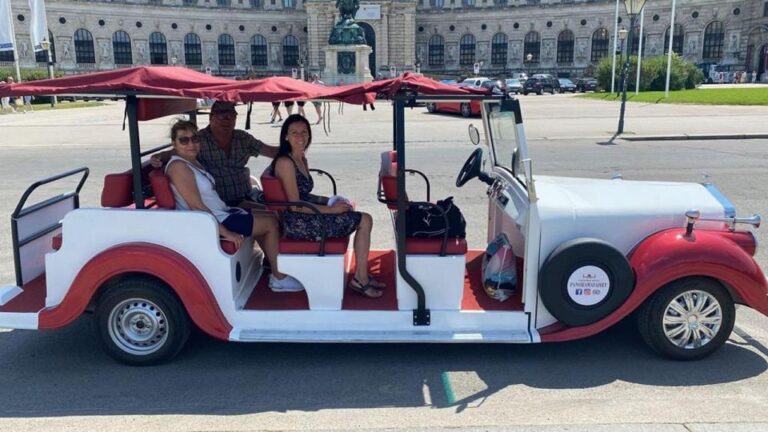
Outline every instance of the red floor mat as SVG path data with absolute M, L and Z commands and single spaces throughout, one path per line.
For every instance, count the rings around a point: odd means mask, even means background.
M 23 292 L 15 297 L 8 303 L 0 307 L 0 312 L 38 312 L 45 307 L 46 291 L 46 282 L 45 273 L 28 282 L 22 287 Z
M 489 297 L 484 291 L 482 283 L 482 260 L 484 251 L 478 250 L 470 250 L 467 254 L 467 271 L 465 275 L 465 282 L 461 308 L 464 310 L 490 310 L 513 311 L 519 311 L 523 310 L 521 289 L 516 289 L 512 297 L 503 302 L 500 302 Z M 521 286 L 522 276 L 522 260 L 518 261 L 518 287 Z
M 396 256 L 394 250 L 376 250 L 369 253 L 369 272 L 376 279 L 387 284 L 382 297 L 375 299 L 370 299 L 345 288 L 342 309 L 347 310 L 397 310 L 396 281 Z M 465 275 L 464 292 L 462 302 L 462 310 L 490 310 L 513 311 L 523 310 L 523 305 L 521 299 L 521 291 L 517 289 L 513 297 L 503 302 L 499 302 L 488 297 L 483 290 L 481 268 L 483 251 L 471 250 L 467 252 L 467 271 Z M 308 310 L 308 300 L 305 292 L 292 293 L 274 293 L 267 287 L 267 278 L 265 274 L 259 281 L 254 291 L 245 306 L 245 310 Z M 522 267 L 518 265 L 518 275 L 522 275 Z M 347 284 L 352 275 L 348 273 L 346 277 Z M 353 255 L 351 269 L 355 269 Z
M 347 310 L 397 310 L 396 281 L 396 274 L 395 270 L 396 260 L 396 256 L 394 250 L 377 250 L 370 252 L 368 260 L 369 272 L 376 280 L 387 284 L 386 288 L 384 288 L 382 297 L 374 299 L 368 298 L 353 291 L 345 288 L 342 309 Z M 354 255 L 352 255 L 352 263 L 349 270 L 353 271 L 355 267 L 355 262 Z M 353 273 L 348 273 L 346 280 L 348 284 Z

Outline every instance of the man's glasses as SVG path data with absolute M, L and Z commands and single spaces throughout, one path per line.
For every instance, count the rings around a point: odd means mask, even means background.
M 214 116 L 219 119 L 224 120 L 231 120 L 236 118 L 238 113 L 234 112 L 228 111 L 227 112 L 223 112 L 213 113 Z
M 200 143 L 200 136 L 196 134 L 197 135 L 187 136 L 177 137 L 177 141 L 181 144 L 184 145 L 188 145 L 191 143 L 189 142 L 196 144 Z

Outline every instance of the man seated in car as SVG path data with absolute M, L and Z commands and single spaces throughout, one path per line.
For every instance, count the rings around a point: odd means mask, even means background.
M 228 102 L 216 101 L 211 108 L 209 119 L 209 125 L 199 131 L 200 141 L 200 151 L 197 158 L 207 172 L 211 174 L 215 180 L 217 193 L 228 206 L 243 206 L 252 207 L 256 204 L 253 196 L 249 170 L 246 165 L 251 157 L 265 156 L 273 159 L 277 153 L 278 147 L 268 145 L 257 139 L 244 130 L 235 129 L 237 114 L 234 103 Z M 173 151 L 166 151 L 152 156 L 150 160 L 153 167 L 162 167 L 170 158 Z

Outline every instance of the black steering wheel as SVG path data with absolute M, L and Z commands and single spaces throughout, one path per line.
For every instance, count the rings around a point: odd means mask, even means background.
M 464 164 L 457 176 L 456 181 L 456 186 L 461 187 L 473 178 L 478 177 L 481 173 L 481 167 L 483 156 L 483 152 L 482 148 L 476 148 L 471 154 Z

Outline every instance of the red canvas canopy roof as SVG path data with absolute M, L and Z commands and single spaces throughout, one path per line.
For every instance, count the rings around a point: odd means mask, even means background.
M 291 100 L 333 99 L 351 103 L 370 103 L 378 92 L 391 96 L 404 88 L 425 95 L 466 96 L 476 94 L 489 94 L 483 89 L 464 88 L 440 83 L 417 74 L 405 74 L 396 78 L 368 83 L 334 87 L 318 85 L 286 77 L 274 77 L 255 80 L 236 81 L 215 77 L 182 67 L 154 66 L 133 68 L 64 77 L 55 79 L 18 83 L 0 87 L 0 96 L 48 95 L 63 94 L 107 94 L 120 95 L 133 94 L 149 96 L 169 96 L 185 98 L 201 98 L 237 102 L 267 102 Z

